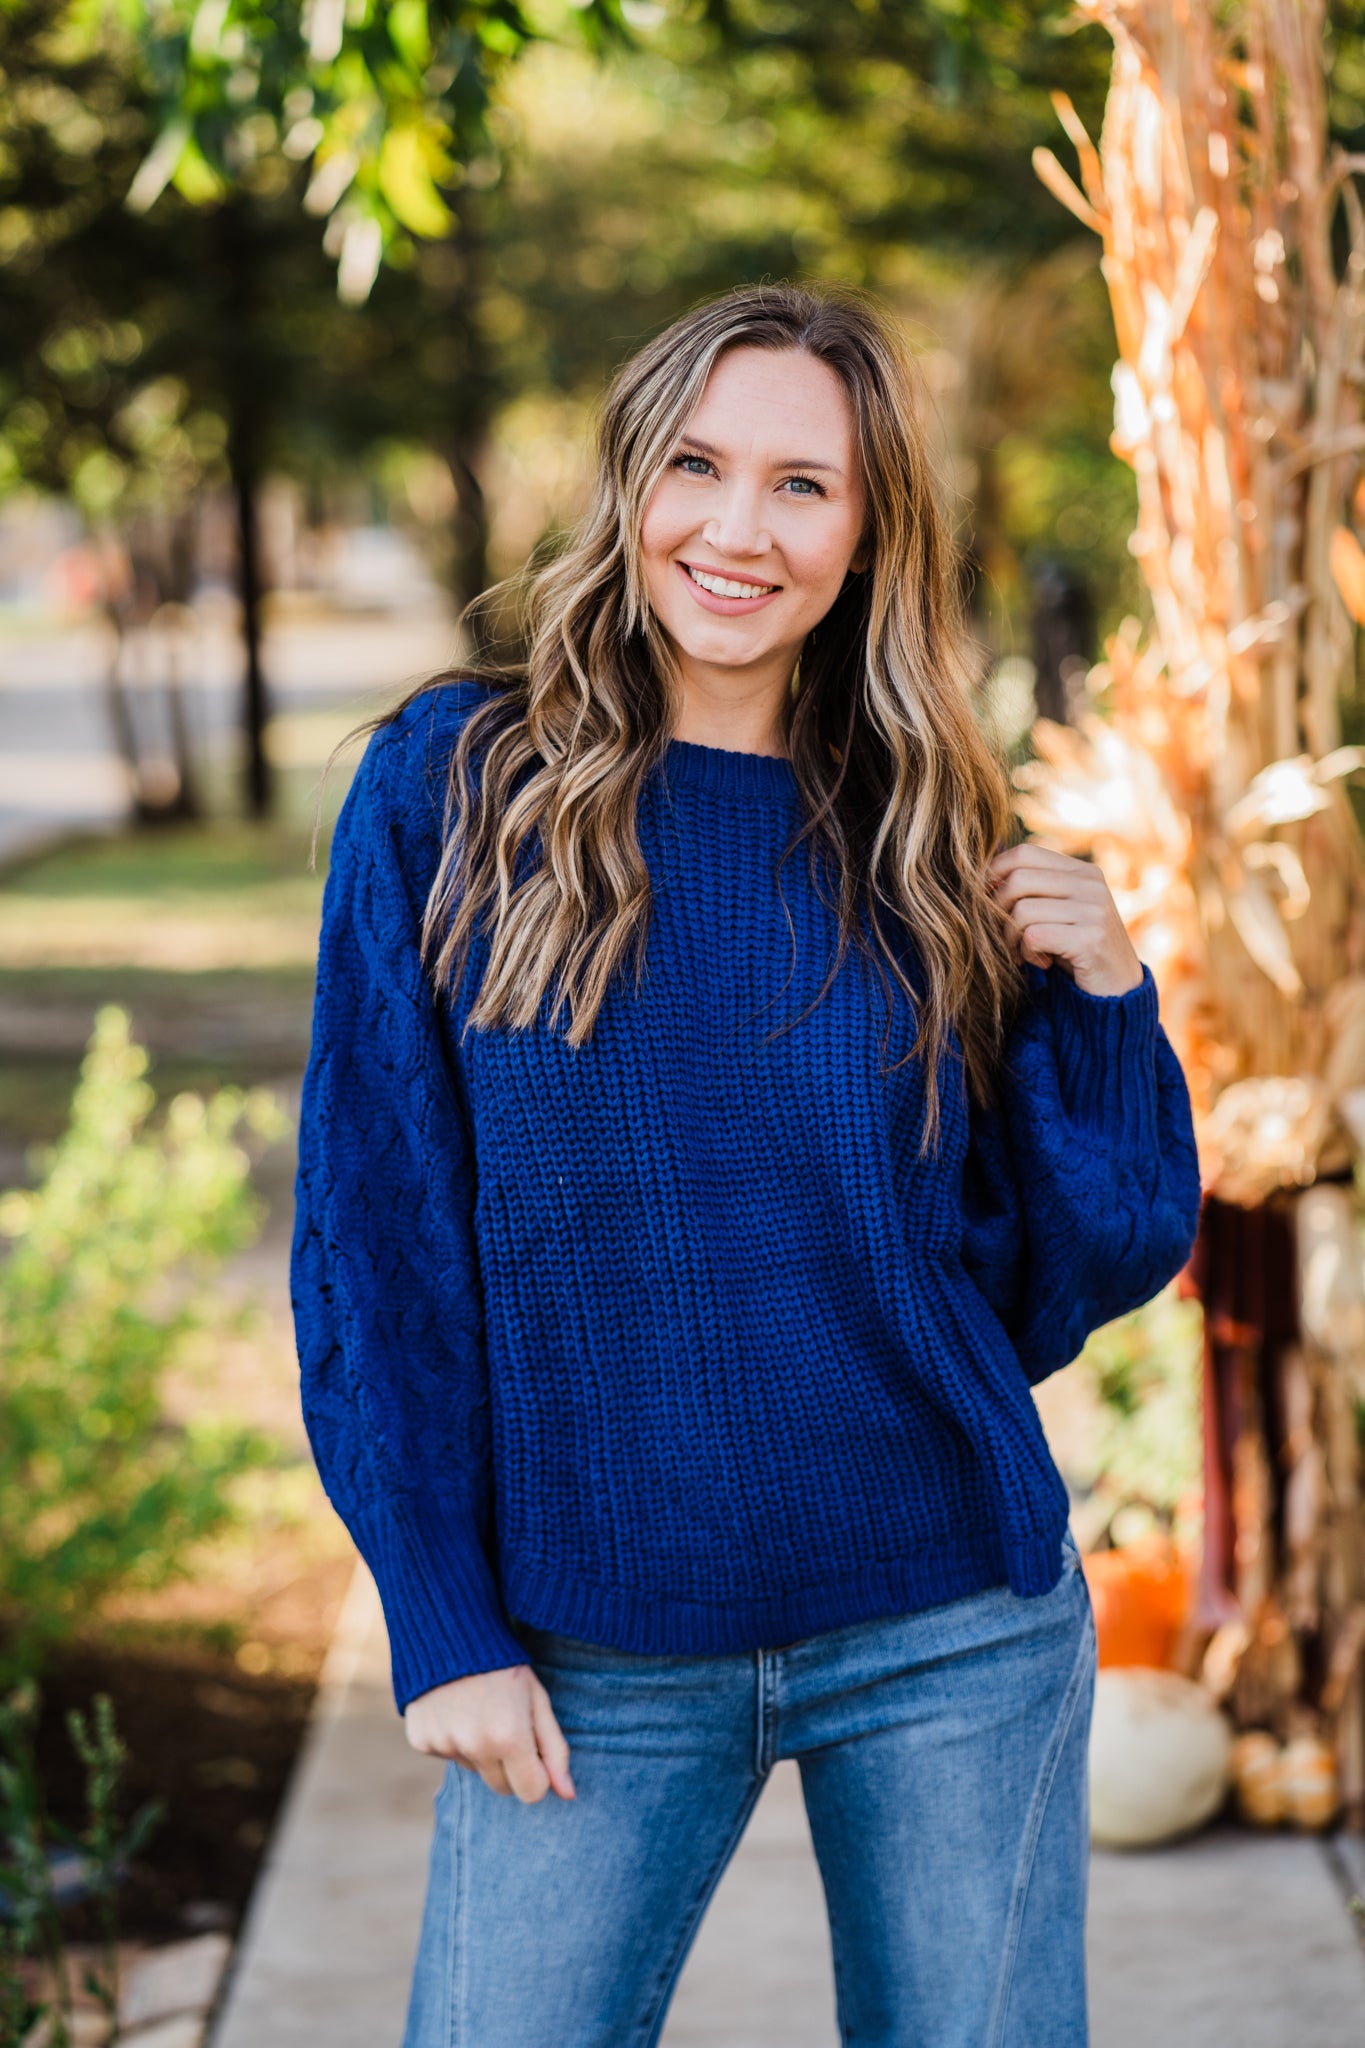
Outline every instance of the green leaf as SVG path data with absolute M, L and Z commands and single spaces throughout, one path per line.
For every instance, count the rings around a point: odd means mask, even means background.
M 126 1828 L 121 1849 L 122 1860 L 130 1861 L 139 1855 L 165 1816 L 166 1806 L 160 1798 L 149 1801 L 139 1808 Z
M 222 179 L 209 163 L 194 136 L 189 136 L 171 179 L 177 191 L 192 205 L 204 205 L 213 203 L 223 197 L 226 189 Z
M 434 153 L 428 138 L 414 123 L 389 130 L 381 147 L 378 170 L 379 184 L 384 197 L 400 222 L 414 233 L 434 239 L 447 234 L 453 220 L 432 179 L 431 157 Z
M 427 0 L 394 0 L 388 12 L 388 34 L 397 54 L 414 74 L 422 73 L 431 61 L 431 44 Z
M 490 16 L 480 23 L 477 31 L 480 41 L 486 49 L 500 56 L 514 57 L 519 53 L 526 38 L 518 29 L 509 22 L 496 16 Z

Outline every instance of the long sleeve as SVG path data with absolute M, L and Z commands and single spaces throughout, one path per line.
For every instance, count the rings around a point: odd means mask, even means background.
M 510 1630 L 490 1560 L 491 1462 L 482 1301 L 473 1227 L 474 1160 L 468 1122 L 418 947 L 422 910 L 439 847 L 420 722 L 409 720 L 372 738 L 338 820 L 324 899 L 312 1046 L 303 1089 L 291 1281 L 305 1422 L 323 1484 L 375 1576 L 388 1624 L 397 1705 L 456 1677 L 526 1661 Z
M 1031 1384 L 1075 1359 L 1092 1331 L 1151 1299 L 1186 1264 L 1197 1233 L 1201 1191 L 1191 1107 L 1184 1075 L 1159 1020 L 1157 988 L 1147 965 L 1140 985 L 1118 997 L 1084 992 L 1060 965 L 1044 970 L 1029 964 L 1031 996 L 1010 1037 L 998 1102 L 986 1113 L 973 1104 L 963 1192 L 965 1265 L 1011 1337 Z

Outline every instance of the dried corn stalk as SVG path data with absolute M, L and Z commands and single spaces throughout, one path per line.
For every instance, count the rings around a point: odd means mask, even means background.
M 1136 472 L 1139 519 L 1131 543 L 1151 595 L 1154 625 L 1144 647 L 1131 621 L 1090 679 L 1110 718 L 1084 717 L 1076 733 L 1038 721 L 1035 762 L 1019 772 L 1021 816 L 1040 839 L 1099 859 L 1161 988 L 1164 1018 L 1193 1084 L 1206 1188 L 1239 1204 L 1347 1165 L 1357 1149 L 1341 1105 L 1365 1080 L 1365 853 L 1343 785 L 1365 753 L 1339 744 L 1338 694 L 1351 667 L 1353 629 L 1331 565 L 1365 585 L 1365 560 L 1342 525 L 1365 445 L 1359 396 L 1365 346 L 1365 221 L 1346 160 L 1327 161 L 1323 0 L 1079 0 L 1078 12 L 1111 33 L 1116 56 L 1098 151 L 1063 94 L 1053 100 L 1079 154 L 1084 193 L 1046 149 L 1034 161 L 1048 187 L 1101 236 L 1118 340 L 1113 448 Z M 1334 274 L 1329 231 L 1343 207 L 1351 241 L 1344 279 Z
M 1053 101 L 1080 158 L 1082 192 L 1048 150 L 1034 160 L 1050 189 L 1100 236 L 1118 340 L 1113 448 L 1135 470 L 1139 519 L 1131 541 L 1153 603 L 1149 635 L 1127 620 L 1088 681 L 1097 705 L 1074 730 L 1038 721 L 1035 760 L 1017 773 L 1021 818 L 1045 843 L 1097 858 L 1161 991 L 1163 1018 L 1192 1084 L 1208 1208 L 1196 1261 L 1205 1305 L 1206 1529 L 1199 1615 L 1212 1633 L 1203 1668 L 1240 1720 L 1289 1735 L 1311 1725 L 1333 1745 L 1346 1818 L 1365 1825 L 1365 1547 L 1359 1421 L 1365 1414 L 1365 1299 L 1358 1209 L 1345 1172 L 1365 1147 L 1365 850 L 1344 788 L 1365 752 L 1341 745 L 1337 705 L 1354 657 L 1352 617 L 1365 622 L 1365 557 L 1348 524 L 1365 450 L 1365 215 L 1353 181 L 1361 163 L 1327 151 L 1324 0 L 1078 0 L 1078 13 L 1110 33 L 1116 55 L 1098 150 L 1061 94 Z M 1272 1277 L 1255 1247 L 1293 1244 Z M 1338 277 L 1330 237 L 1340 217 L 1349 253 Z

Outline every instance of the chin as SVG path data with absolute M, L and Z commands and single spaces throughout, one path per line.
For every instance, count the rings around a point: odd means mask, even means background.
M 674 641 L 680 650 L 692 660 L 719 667 L 728 666 L 745 666 L 771 652 L 767 646 L 756 644 L 744 644 L 735 639 L 711 639 L 704 636 L 677 636 Z
M 746 663 L 772 653 L 780 638 L 765 633 L 761 636 L 734 629 L 746 622 L 706 621 L 699 625 L 695 618 L 663 622 L 677 646 L 691 658 L 717 664 Z

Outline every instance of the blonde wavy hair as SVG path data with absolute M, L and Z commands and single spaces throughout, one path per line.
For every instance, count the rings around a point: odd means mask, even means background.
M 806 843 L 813 877 L 837 913 L 839 938 L 818 1002 L 853 944 L 876 962 L 890 1006 L 889 974 L 913 1005 L 918 1029 L 911 1053 L 926 1065 L 926 1117 L 920 1157 L 939 1136 L 938 1065 L 955 1029 L 971 1093 L 989 1104 L 1005 1035 L 1026 988 L 1006 917 L 988 888 L 987 863 L 1012 830 L 1008 774 L 972 714 L 958 559 L 927 450 L 924 382 L 884 313 L 852 289 L 766 284 L 738 289 L 690 310 L 637 352 L 617 373 L 601 405 L 595 478 L 587 511 L 556 559 L 485 594 L 481 607 L 518 597 L 524 616 L 523 659 L 475 663 L 428 678 L 387 715 L 394 718 L 423 691 L 463 678 L 489 685 L 460 730 L 449 765 L 443 855 L 426 905 L 423 951 L 438 990 L 458 980 L 476 930 L 491 938 L 487 964 L 466 1028 L 531 1027 L 548 990 L 553 1024 L 568 1007 L 568 1043 L 586 1044 L 612 978 L 630 964 L 642 974 L 652 889 L 636 834 L 636 803 L 645 776 L 663 756 L 683 703 L 675 657 L 646 599 L 639 540 L 643 513 L 720 356 L 735 347 L 807 352 L 836 372 L 850 400 L 869 514 L 866 569 L 850 577 L 801 650 L 798 682 L 785 704 L 785 743 L 802 800 L 802 819 L 777 868 Z M 894 927 L 912 932 L 925 983 L 919 995 L 897 951 Z

